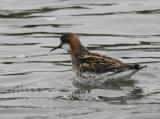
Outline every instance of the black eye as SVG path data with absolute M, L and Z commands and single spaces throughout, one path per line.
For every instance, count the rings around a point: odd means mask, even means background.
M 65 40 L 63 40 L 62 43 L 67 43 L 67 41 Z
M 70 39 L 71 38 L 65 38 L 63 41 L 63 43 L 69 43 Z

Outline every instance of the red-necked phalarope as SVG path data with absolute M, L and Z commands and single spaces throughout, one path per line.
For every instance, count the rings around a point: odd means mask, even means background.
M 138 64 L 128 64 L 124 63 L 117 59 L 110 57 L 94 53 L 89 52 L 81 43 L 78 37 L 75 33 L 64 33 L 60 38 L 61 42 L 59 46 L 50 50 L 52 51 L 56 49 L 61 48 L 65 49 L 71 54 L 72 62 L 74 73 L 74 79 L 79 83 L 86 86 L 96 87 L 101 85 L 105 83 L 106 81 L 111 80 L 126 79 L 130 78 L 134 73 L 147 66 L 141 66 Z

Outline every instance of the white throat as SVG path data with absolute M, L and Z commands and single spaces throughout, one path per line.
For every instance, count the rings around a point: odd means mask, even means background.
M 62 45 L 62 48 L 68 51 L 72 50 L 71 49 L 70 45 L 67 43 L 66 43 Z

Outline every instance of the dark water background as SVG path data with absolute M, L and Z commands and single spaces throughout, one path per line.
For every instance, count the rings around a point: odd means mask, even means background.
M 150 119 L 160 119 L 160 0 L 0 0 L 0 118 L 3 119 L 81 119 Z M 148 67 L 142 70 L 132 77 L 133 80 L 126 82 L 120 82 L 113 85 L 107 89 L 94 89 L 87 93 L 79 90 L 72 82 L 72 75 L 70 57 L 64 50 L 57 50 L 53 53 L 49 53 L 50 48 L 57 46 L 59 43 L 59 36 L 66 32 L 76 32 L 78 33 L 83 44 L 91 50 L 91 51 L 119 58 L 125 62 L 133 63 L 136 62 L 144 65 L 148 65 Z

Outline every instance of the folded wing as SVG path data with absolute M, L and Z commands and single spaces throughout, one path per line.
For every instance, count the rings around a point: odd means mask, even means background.
M 116 59 L 109 57 L 101 55 L 94 53 L 91 53 L 87 54 L 81 54 L 79 58 L 79 62 L 80 60 L 79 65 L 80 63 L 79 67 L 81 72 L 85 72 L 87 71 L 95 73 L 99 73 L 112 72 L 120 72 L 124 71 L 128 69 L 128 65 L 123 63 L 120 61 Z

